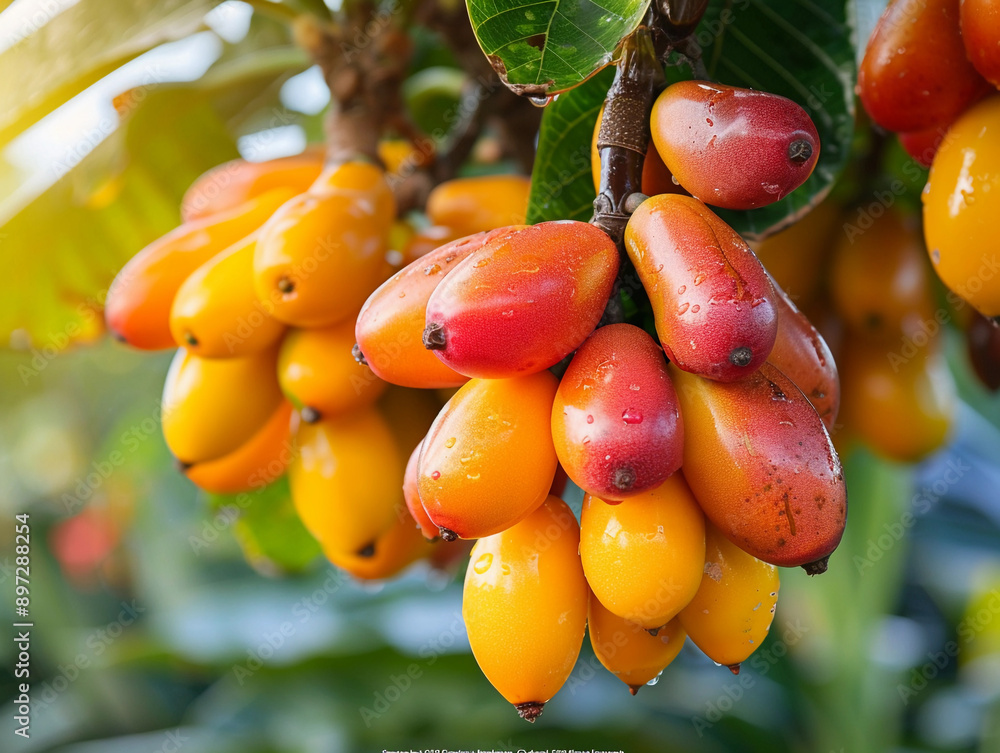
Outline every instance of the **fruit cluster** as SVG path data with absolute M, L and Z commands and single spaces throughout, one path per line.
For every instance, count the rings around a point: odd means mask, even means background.
M 568 678 L 588 628 L 598 659 L 635 692 L 671 663 L 687 636 L 712 659 L 735 671 L 768 634 L 778 595 L 777 565 L 821 573 L 843 534 L 848 509 L 843 474 L 829 432 L 837 415 L 840 389 L 835 361 L 822 336 L 768 273 L 746 242 L 707 205 L 744 209 L 768 205 L 806 181 L 820 152 L 816 130 L 801 107 L 781 97 L 701 81 L 668 86 L 653 105 L 648 195 L 634 194 L 621 248 L 596 224 L 565 220 L 524 225 L 527 181 L 509 177 L 456 180 L 437 186 L 427 201 L 428 228 L 402 230 L 383 170 L 361 159 L 324 166 L 318 153 L 260 165 L 224 166 L 198 181 L 185 200 L 185 224 L 140 253 L 122 271 L 108 299 L 107 321 L 121 338 L 141 349 L 179 347 L 164 390 L 163 427 L 168 446 L 189 478 L 208 490 L 231 491 L 268 482 L 287 469 L 296 510 L 331 561 L 359 577 L 389 576 L 429 549 L 431 541 L 477 540 L 469 558 L 463 610 L 473 651 L 487 678 L 531 721 Z M 653 318 L 649 332 L 613 314 L 625 293 Z M 567 477 L 585 493 L 579 521 L 560 496 Z M 602 138 L 595 136 L 595 173 L 600 176 Z

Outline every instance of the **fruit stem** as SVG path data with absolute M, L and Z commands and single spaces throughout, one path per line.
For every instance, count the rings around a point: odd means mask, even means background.
M 522 719 L 532 723 L 541 715 L 544 706 L 544 702 L 525 702 L 527 703 L 516 704 L 515 708 Z
M 808 575 L 813 576 L 824 573 L 828 570 L 829 555 L 810 563 L 803 564 L 802 567 Z

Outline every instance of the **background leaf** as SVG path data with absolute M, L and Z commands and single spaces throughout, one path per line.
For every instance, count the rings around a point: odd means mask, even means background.
M 517 93 L 541 96 L 564 91 L 580 84 L 609 63 L 621 39 L 636 28 L 646 12 L 650 0 L 606 0 L 605 6 L 589 0 L 467 0 L 473 29 L 482 48 L 506 84 Z

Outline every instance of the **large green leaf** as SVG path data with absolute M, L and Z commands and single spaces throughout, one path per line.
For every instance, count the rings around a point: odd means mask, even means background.
M 26 29 L 27 35 L 18 43 L 0 54 L 0 69 L 7 73 L 0 81 L 0 144 L 5 143 L 29 126 L 129 60 L 159 44 L 186 36 L 198 28 L 206 12 L 221 0 L 211 0 L 81 0 L 40 25 Z
M 593 204 L 596 194 L 593 184 L 591 166 L 591 144 L 598 115 L 615 73 L 609 68 L 582 85 L 561 95 L 547 107 L 542 119 L 537 152 L 533 172 L 527 222 L 532 223 L 560 219 L 589 220 L 593 212 Z
M 776 6 L 764 0 L 712 0 L 694 36 L 703 49 L 703 59 L 709 77 L 717 82 L 775 93 L 792 99 L 806 109 L 817 127 L 822 148 L 813 175 L 795 192 L 770 206 L 748 211 L 719 210 L 719 215 L 746 237 L 759 239 L 790 223 L 822 199 L 845 166 L 853 132 L 856 67 L 848 0 L 797 0 Z M 668 69 L 668 78 L 686 77 L 681 69 Z
M 649 0 L 605 0 L 603 5 L 591 0 L 467 0 L 472 26 L 480 45 L 502 80 L 517 93 L 533 96 L 546 96 L 577 86 L 609 63 L 621 40 L 638 26 L 648 7 Z

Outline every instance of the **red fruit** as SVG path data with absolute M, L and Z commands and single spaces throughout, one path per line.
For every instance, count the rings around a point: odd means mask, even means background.
M 427 305 L 424 344 L 453 370 L 471 377 L 502 378 L 531 374 L 549 368 L 577 348 L 596 326 L 604 310 L 617 274 L 619 261 L 615 244 L 604 232 L 586 222 L 558 221 L 527 227 L 492 238 L 475 255 L 459 263 L 431 295 Z
M 947 127 L 957 116 L 986 91 L 988 86 L 966 57 L 959 26 L 959 0 L 898 0 L 888 5 L 870 39 L 859 70 L 857 90 L 866 111 L 881 127 L 898 132 L 920 131 L 940 126 Z
M 657 332 L 667 357 L 683 370 L 721 381 L 738 380 L 754 372 L 768 357 L 776 339 L 777 321 L 773 290 L 765 270 L 742 238 L 696 198 L 664 193 L 646 200 L 629 220 L 625 234 L 626 248 L 652 303 Z
M 772 278 L 773 287 L 775 291 L 778 314 L 778 331 L 776 340 L 768 361 L 793 381 L 811 403 L 828 429 L 832 429 L 839 409 L 840 395 L 839 375 L 834 358 L 827 343 L 805 315 L 800 312 L 788 296 Z
M 657 151 L 668 169 L 687 191 L 708 204 L 738 210 L 752 209 L 776 202 L 801 185 L 812 173 L 819 155 L 820 145 L 818 133 L 807 112 L 793 101 L 774 94 L 701 81 L 686 81 L 673 84 L 663 91 L 654 103 L 651 115 L 651 135 Z
M 930 167 L 937 152 L 947 135 L 947 126 L 937 126 L 925 130 L 898 134 L 898 138 L 902 146 L 913 159 L 924 168 Z
M 961 33 L 968 58 L 979 73 L 995 86 L 1000 86 L 1000 5 L 994 0 L 962 0 L 960 4 L 960 23 Z
M 585 491 L 606 500 L 619 501 L 657 487 L 681 466 L 683 447 L 683 425 L 662 352 L 648 334 L 631 324 L 614 324 L 597 329 L 578 350 L 560 382 L 552 412 L 552 433 L 557 455 L 570 478 Z

